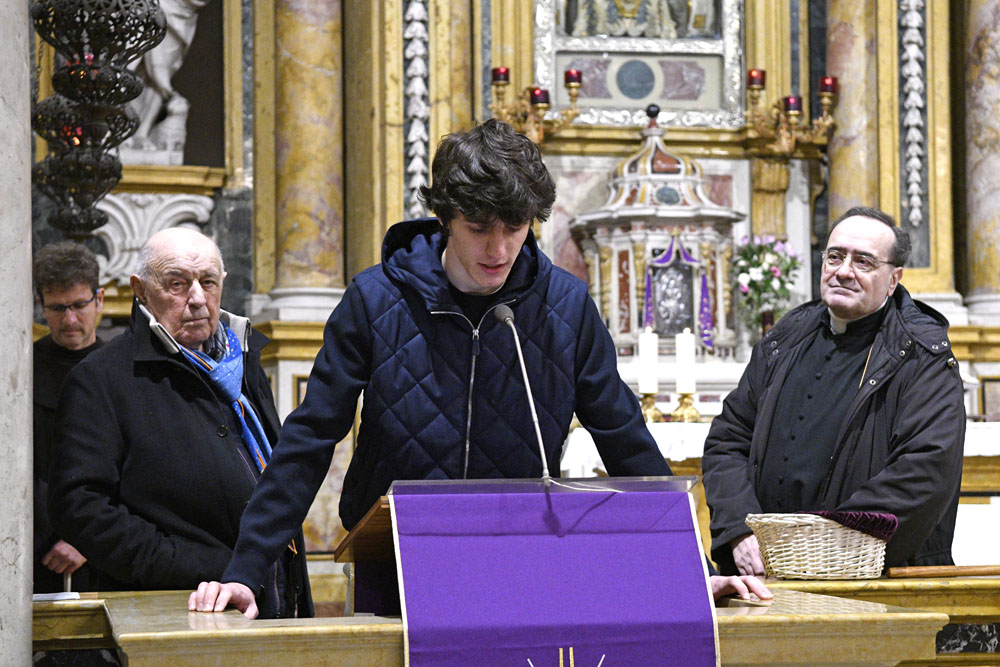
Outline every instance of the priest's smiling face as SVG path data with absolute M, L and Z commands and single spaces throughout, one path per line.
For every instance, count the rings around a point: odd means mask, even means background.
M 895 234 L 884 222 L 863 216 L 853 216 L 843 220 L 831 232 L 827 245 L 827 258 L 823 264 L 821 283 L 821 299 L 836 317 L 849 321 L 858 319 L 878 310 L 888 296 L 893 293 L 902 275 L 902 268 L 889 262 L 895 241 Z M 838 263 L 830 261 L 831 251 L 837 251 L 843 260 Z M 863 261 L 859 265 L 858 258 L 868 259 L 867 264 Z

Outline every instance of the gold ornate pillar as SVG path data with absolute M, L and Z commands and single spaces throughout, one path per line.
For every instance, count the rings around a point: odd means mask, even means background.
M 968 323 L 968 312 L 955 289 L 953 251 L 951 92 L 949 61 L 950 17 L 948 0 L 928 0 L 924 3 L 899 3 L 894 0 L 877 0 L 875 57 L 876 82 L 864 81 L 871 87 L 866 96 L 878 102 L 877 147 L 840 165 L 840 175 L 864 168 L 867 177 L 879 183 L 875 205 L 892 214 L 909 232 L 914 249 L 901 281 L 915 297 L 942 312 L 953 326 Z M 848 109 L 863 103 L 859 100 L 845 101 L 842 97 L 837 109 Z M 847 209 L 835 208 L 831 197 L 831 218 Z M 841 197 L 853 191 L 840 189 Z M 837 50 L 831 37 L 830 51 Z M 842 95 L 849 85 L 841 84 Z M 861 191 L 859 182 L 854 190 Z
M 511 79 L 508 89 L 512 92 L 508 99 L 514 94 L 518 94 L 526 87 L 534 84 L 534 72 L 533 29 L 534 7 L 533 0 L 495 0 L 491 3 L 492 63 L 487 64 L 493 67 L 504 65 L 511 69 Z
M 612 313 L 611 308 L 612 253 L 612 248 L 608 243 L 608 239 L 598 239 L 598 246 L 600 283 L 600 295 L 601 315 L 606 321 L 610 321 Z
M 633 232 L 632 236 L 633 240 L 632 248 L 634 271 L 634 285 L 636 305 L 635 311 L 636 331 L 641 333 L 645 325 L 645 310 L 646 286 L 647 248 L 645 240 L 645 235 L 641 232 Z
M 787 95 L 801 95 L 803 125 L 808 125 L 811 116 L 809 106 L 809 59 L 808 1 L 761 0 L 746 3 L 746 68 L 766 70 L 767 87 L 760 102 L 760 111 Z M 810 144 L 804 148 L 802 139 L 785 146 L 771 134 L 750 132 L 755 140 L 750 142 L 752 197 L 751 208 L 751 227 L 754 234 L 788 239 L 788 226 L 786 221 L 787 191 L 790 180 L 790 160 L 794 158 L 818 159 L 817 147 Z M 799 63 L 793 63 L 791 44 L 794 38 L 798 40 Z M 797 86 L 793 86 L 792 65 L 797 65 L 800 73 Z M 798 25 L 793 27 L 792 5 L 797 3 Z M 748 112 L 753 106 L 752 98 L 748 94 Z M 753 118 L 748 118 L 748 124 L 753 125 Z M 819 139 L 825 143 L 825 135 Z
M 1000 97 L 1000 56 L 994 47 L 1000 40 L 1000 23 L 995 19 L 1000 11 L 1000 0 L 972 0 L 968 5 L 968 28 L 966 46 L 967 71 L 965 97 L 966 110 L 968 264 L 969 292 L 966 297 L 970 322 L 977 324 L 1000 324 L 1000 254 L 997 250 L 997 241 L 1000 237 L 1000 118 L 997 114 L 997 101 Z
M 429 82 L 431 111 L 428 158 L 432 157 L 438 142 L 443 135 L 460 130 L 470 129 L 473 122 L 473 89 L 477 82 L 473 51 L 469 46 L 473 41 L 473 26 L 472 3 L 449 0 L 430 0 L 430 73 Z
M 829 216 L 832 221 L 854 205 L 879 206 L 879 180 L 880 174 L 878 124 L 879 120 L 878 51 L 876 37 L 876 3 L 851 0 L 830 0 L 827 4 L 827 72 L 839 79 L 839 99 L 833 113 L 836 128 L 828 149 L 830 165 L 829 184 Z
M 752 202 L 753 217 L 752 230 L 754 234 L 763 236 L 770 235 L 783 240 L 788 238 L 786 223 L 786 200 L 790 179 L 789 159 L 785 157 L 753 157 L 751 161 L 751 176 L 753 185 Z
M 755 0 L 746 4 L 746 63 L 747 69 L 755 68 L 765 70 L 767 75 L 768 88 L 774 98 L 794 93 L 791 89 L 791 61 L 789 53 L 791 12 L 789 3 L 785 0 Z
M 311 0 L 301 1 L 277 0 L 275 7 L 276 47 L 275 57 L 276 83 L 275 157 L 276 161 L 276 288 L 342 288 L 344 284 L 343 246 L 343 150 L 341 0 Z
M 381 242 L 387 227 L 404 218 L 404 189 L 403 4 L 402 0 L 384 0 L 380 2 L 347 2 L 344 6 L 344 50 L 349 56 L 345 62 L 344 89 L 351 92 L 345 98 L 346 153 L 350 158 L 346 167 L 348 174 L 345 184 L 346 204 L 347 278 L 380 261 Z
M 270 379 L 279 415 L 283 418 L 303 399 L 306 381 L 322 339 L 323 325 L 343 294 L 345 282 L 344 243 L 344 88 L 342 0 L 256 0 L 254 7 L 255 117 L 254 168 L 255 226 L 255 294 L 249 315 L 272 341 L 261 361 Z M 351 435 L 338 446 L 330 471 L 304 524 L 307 550 L 331 550 L 344 532 L 335 513 L 343 476 L 353 450 Z M 364 33 L 363 26 L 354 24 L 348 34 Z M 359 152 L 353 165 L 366 164 Z

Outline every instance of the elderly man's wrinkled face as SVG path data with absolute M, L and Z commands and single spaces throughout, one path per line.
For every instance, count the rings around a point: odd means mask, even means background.
M 218 325 L 224 274 L 221 268 L 221 260 L 214 246 L 207 238 L 194 235 L 170 236 L 157 243 L 155 252 L 150 262 L 152 278 L 141 281 L 133 280 L 133 286 L 139 299 L 177 342 L 191 349 L 199 349 L 214 333 Z
M 888 226 L 877 220 L 860 216 L 852 216 L 839 223 L 831 232 L 827 245 L 820 286 L 822 300 L 834 315 L 845 320 L 854 320 L 875 312 L 894 291 L 901 277 L 903 269 L 890 263 L 889 259 L 895 240 L 893 232 Z

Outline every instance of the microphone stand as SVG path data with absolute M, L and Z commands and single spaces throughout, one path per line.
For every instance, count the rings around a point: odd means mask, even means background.
M 520 367 L 525 386 L 537 441 L 542 464 L 542 479 L 548 484 L 551 480 L 538 419 L 528 377 L 518 334 L 514 325 L 514 318 L 513 311 L 506 305 L 497 306 L 495 316 L 499 321 L 510 328 L 513 334 Z

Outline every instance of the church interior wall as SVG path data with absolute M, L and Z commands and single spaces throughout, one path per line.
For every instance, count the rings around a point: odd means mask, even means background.
M 343 96 L 337 106 L 343 158 L 339 163 L 343 211 L 330 248 L 340 266 L 341 281 L 295 287 L 342 288 L 344 280 L 378 260 L 380 238 L 390 224 L 416 211 L 412 168 L 425 174 L 439 135 L 486 117 L 491 99 L 490 66 L 511 66 L 508 100 L 537 76 L 535 5 L 556 6 L 527 0 L 388 0 L 377 3 L 333 2 L 342 14 L 323 39 L 335 40 L 343 60 L 316 93 L 340 86 Z M 276 109 L 289 90 L 279 86 L 280 42 L 295 36 L 280 30 L 274 3 L 257 0 L 213 0 L 205 10 L 218 12 L 218 35 L 210 55 L 192 49 L 188 66 L 213 59 L 223 64 L 216 78 L 195 81 L 185 92 L 196 108 L 222 119 L 215 129 L 188 129 L 192 147 L 180 165 L 129 165 L 115 194 L 210 198 L 205 219 L 179 219 L 170 223 L 195 225 L 216 239 L 227 261 L 225 308 L 239 314 L 266 314 L 283 254 L 312 245 L 308 237 L 292 248 L 284 231 L 296 224 L 285 216 L 307 214 L 279 210 L 277 183 L 285 174 L 275 136 L 308 145 L 312 138 L 301 126 L 291 132 Z M 959 304 L 971 284 L 988 293 L 996 278 L 975 280 L 967 227 L 964 78 L 957 56 L 963 52 L 965 14 L 954 4 L 930 0 L 925 11 L 931 113 L 928 117 L 928 226 L 940 233 L 926 238 L 926 265 L 909 272 L 904 282 L 923 294 L 941 293 Z M 539 228 L 541 245 L 559 266 L 584 279 L 592 277 L 568 225 L 578 213 L 598 207 L 605 198 L 609 172 L 639 145 L 638 104 L 617 123 L 576 124 L 547 139 L 541 147 L 559 191 L 551 219 Z M 817 111 L 816 81 L 827 65 L 825 37 L 829 3 L 719 2 L 714 7 L 740 7 L 739 82 L 750 65 L 768 69 L 767 103 L 798 88 L 805 95 L 806 113 Z M 712 199 L 748 217 L 732 226 L 736 240 L 755 231 L 751 151 L 743 127 L 689 125 L 668 127 L 667 145 L 700 160 Z M 789 241 L 808 261 L 794 287 L 794 303 L 819 296 L 815 261 L 823 244 L 830 194 L 832 154 L 822 142 L 793 156 L 784 211 Z M 879 201 L 870 201 L 900 215 L 899 118 L 898 80 L 898 38 L 878 33 L 877 48 L 893 50 L 875 75 L 879 90 L 864 90 L 879 101 L 877 165 Z M 301 398 L 297 379 L 307 373 L 325 317 L 318 314 L 286 337 L 278 336 L 270 368 L 281 415 L 287 414 Z M 338 450 L 326 485 L 311 513 L 307 533 L 313 549 L 329 550 L 341 533 L 335 505 L 351 451 L 351 436 Z M 31 230 L 35 247 L 60 237 L 46 222 L 49 204 L 35 192 Z M 130 301 L 125 273 L 113 278 L 116 300 L 107 324 L 124 321 Z M 708 376 L 705 396 L 719 398 L 741 369 L 734 364 L 732 372 Z M 995 363 L 970 357 L 962 359 L 970 374 L 1000 376 Z M 897 3 L 879 0 L 875 12 L 891 26 L 899 23 Z M 987 342 L 1000 321 L 983 320 L 968 335 Z M 117 253 L 105 237 L 87 242 L 109 257 Z M 120 215 L 125 222 L 141 218 L 138 204 Z M 739 84 L 737 116 L 742 116 L 746 90 Z M 558 88 L 562 71 L 549 71 L 549 83 Z M 718 410 L 718 400 L 703 405 L 706 415 Z M 214 102 L 197 96 L 210 88 Z M 623 376 L 634 379 L 634 372 L 623 366 Z M 38 95 L 48 94 L 43 76 Z M 424 75 L 413 62 L 423 59 Z M 794 35 L 800 48 L 789 50 Z

